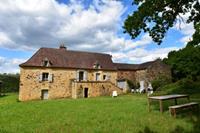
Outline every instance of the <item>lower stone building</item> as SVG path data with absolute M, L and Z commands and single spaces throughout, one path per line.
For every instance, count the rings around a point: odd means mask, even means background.
M 71 98 L 83 98 L 100 96 L 111 95 L 113 91 L 117 91 L 118 95 L 126 91 L 128 87 L 123 84 L 122 80 L 129 80 L 133 82 L 138 82 L 142 80 L 148 82 L 152 80 L 157 75 L 161 73 L 167 73 L 170 77 L 170 69 L 160 61 L 155 61 L 142 64 L 138 65 L 113 63 L 111 55 L 107 54 L 96 53 L 77 51 L 72 51 L 61 45 L 59 49 L 53 48 L 40 48 L 29 60 L 22 64 L 20 64 L 20 79 L 19 100 L 23 101 L 41 99 Z
M 124 86 L 128 86 L 126 84 L 127 80 L 131 81 L 134 85 L 143 83 L 146 89 L 148 85 L 148 84 L 152 82 L 154 80 L 160 76 L 164 76 L 163 75 L 169 78 L 170 80 L 171 76 L 171 70 L 169 66 L 165 64 L 159 59 L 157 59 L 157 60 L 144 63 L 140 64 L 129 64 L 115 63 L 115 65 L 117 68 L 117 78 L 119 81 L 123 81 Z

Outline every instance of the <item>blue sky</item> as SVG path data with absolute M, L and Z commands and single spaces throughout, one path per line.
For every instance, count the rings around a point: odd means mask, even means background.
M 0 5 L 0 73 L 15 73 L 20 71 L 18 65 L 28 59 L 41 47 L 47 47 L 58 48 L 61 43 L 64 43 L 68 49 L 74 50 L 98 52 L 111 54 L 114 62 L 135 63 L 140 63 L 166 57 L 169 52 L 173 50 L 177 50 L 184 47 L 194 31 L 192 24 L 187 24 L 184 22 L 180 23 L 176 23 L 174 27 L 168 31 L 165 38 L 160 46 L 154 43 L 146 33 L 142 33 L 139 37 L 134 40 L 131 40 L 129 35 L 123 33 L 123 23 L 129 13 L 131 13 L 138 8 L 131 5 L 132 0 L 119 1 L 111 0 L 54 0 L 19 0 L 15 1 L 11 0 L 1 0 Z M 187 18 L 187 14 L 182 16 L 183 20 Z

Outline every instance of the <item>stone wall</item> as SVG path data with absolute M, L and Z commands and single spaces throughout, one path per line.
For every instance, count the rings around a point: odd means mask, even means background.
M 20 80 L 19 99 L 21 101 L 25 101 L 30 100 L 41 99 L 41 91 L 44 90 L 48 90 L 49 98 L 50 99 L 63 98 L 68 97 L 72 97 L 72 82 L 77 76 L 77 70 L 73 69 L 68 69 L 48 68 L 39 68 L 31 67 L 28 67 L 24 68 L 20 68 Z M 89 70 L 87 76 L 87 81 L 94 81 L 95 79 L 95 74 L 96 72 L 101 73 L 100 80 L 104 79 L 103 78 L 102 74 L 108 74 L 110 78 L 110 81 L 114 84 L 116 84 L 117 74 L 115 71 L 103 71 Z M 53 82 L 45 81 L 39 82 L 39 76 L 44 72 L 46 72 L 53 75 Z
M 84 96 L 84 89 L 87 88 L 88 88 L 88 97 L 107 96 L 111 96 L 113 91 L 117 91 L 118 94 L 122 94 L 123 93 L 121 89 L 119 88 L 114 84 L 109 81 L 88 81 L 76 82 L 77 81 L 73 82 L 72 93 L 72 97 L 75 98 L 83 98 Z
M 117 78 L 120 79 L 127 79 L 133 82 L 134 83 L 139 83 L 140 81 L 144 81 L 145 84 L 144 84 L 146 88 L 148 85 L 148 83 L 155 79 L 161 75 L 164 75 L 170 78 L 171 78 L 171 70 L 169 66 L 163 63 L 159 60 L 156 61 L 146 68 L 145 69 L 137 70 L 121 70 L 117 72 Z
M 136 71 L 132 70 L 119 70 L 117 73 L 117 78 L 118 80 L 125 79 L 129 80 L 133 82 L 137 81 L 136 80 Z
M 170 80 L 171 78 L 171 70 L 169 66 L 165 64 L 160 61 L 158 61 L 156 62 L 149 67 L 148 66 L 147 73 L 147 77 L 148 81 L 151 81 L 157 78 L 161 75 L 163 75 L 169 78 Z

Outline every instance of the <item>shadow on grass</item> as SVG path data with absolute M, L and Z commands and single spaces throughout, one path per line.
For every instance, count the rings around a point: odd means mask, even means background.
M 158 133 L 154 131 L 153 131 L 148 127 L 146 126 L 144 129 L 144 131 L 140 131 L 137 133 Z
M 193 125 L 193 127 L 191 131 L 187 131 L 182 127 L 178 125 L 169 133 L 200 133 L 200 116 L 199 113 L 197 117 L 196 115 L 190 118 L 189 123 L 190 121 Z M 137 132 L 140 133 L 158 133 L 158 132 L 151 130 L 147 125 L 144 129 L 144 130 Z
M 186 130 L 182 127 L 177 125 L 174 130 L 173 130 L 169 133 L 200 133 L 200 116 L 198 113 L 198 116 L 194 116 L 190 118 L 189 123 L 190 121 L 193 125 L 193 129 L 190 131 L 184 131 Z
M 8 96 L 9 95 L 3 94 L 1 94 L 0 97 L 1 98 Z

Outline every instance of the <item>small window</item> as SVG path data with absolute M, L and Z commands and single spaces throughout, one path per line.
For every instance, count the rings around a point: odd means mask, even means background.
M 100 79 L 100 73 L 96 73 L 96 81 L 99 81 Z
M 47 61 L 44 61 L 44 66 L 46 66 L 46 68 L 49 64 L 49 61 L 45 60 Z
M 83 81 L 84 79 L 84 72 L 83 71 L 79 71 L 79 81 Z
M 103 75 L 103 80 L 107 80 L 107 75 Z
M 42 73 L 42 81 L 48 81 L 49 73 Z

